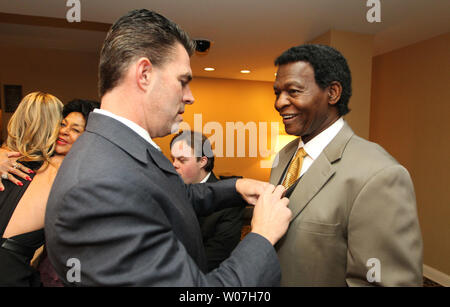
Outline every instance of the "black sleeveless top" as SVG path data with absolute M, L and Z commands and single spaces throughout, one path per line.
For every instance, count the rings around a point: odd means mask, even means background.
M 38 272 L 30 266 L 30 262 L 33 257 L 35 251 L 45 243 L 44 229 L 42 229 L 14 236 L 7 239 L 3 237 L 4 232 L 13 214 L 16 207 L 29 185 L 30 181 L 18 178 L 23 184 L 23 186 L 18 186 L 8 180 L 2 180 L 5 190 L 0 193 L 0 286 L 40 286 L 40 281 Z M 42 167 L 43 161 L 36 162 L 22 162 L 20 163 L 35 171 Z M 30 178 L 34 178 L 35 174 L 29 174 Z

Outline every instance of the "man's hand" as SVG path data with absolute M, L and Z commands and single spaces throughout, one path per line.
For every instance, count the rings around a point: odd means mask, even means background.
M 284 187 L 280 185 L 275 188 L 273 185 L 269 185 L 263 192 L 259 198 L 254 209 L 251 225 L 252 225 L 252 232 L 257 233 L 269 240 L 273 246 L 285 233 L 289 225 L 292 214 L 291 210 L 287 207 L 290 200 L 282 196 L 285 191 Z
M 31 181 L 31 178 L 24 172 L 31 173 L 32 171 L 28 168 L 16 162 L 17 158 L 21 157 L 21 153 L 17 152 L 11 152 L 1 148 L 0 153 L 0 174 L 1 178 L 0 183 L 0 191 L 4 191 L 4 187 L 2 181 L 7 179 L 17 185 L 21 185 L 23 184 L 12 175 L 13 174 L 18 177 Z
M 256 204 L 259 197 L 264 191 L 267 187 L 272 186 L 269 183 L 261 181 L 250 179 L 249 179 L 243 178 L 245 179 L 238 179 L 236 182 L 236 188 L 237 192 L 241 194 L 241 195 L 246 202 L 252 205 Z

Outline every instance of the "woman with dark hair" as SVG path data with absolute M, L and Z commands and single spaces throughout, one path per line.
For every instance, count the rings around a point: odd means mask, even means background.
M 74 143 L 85 130 L 89 115 L 89 113 L 96 108 L 100 108 L 100 103 L 95 101 L 87 100 L 75 99 L 65 105 L 62 112 L 64 118 L 63 118 L 56 143 L 56 152 L 62 155 L 66 155 Z M 39 263 L 37 266 L 40 273 L 41 280 L 44 287 L 50 287 L 63 286 L 62 282 L 60 281 L 51 264 L 44 249 L 42 253 L 35 262 Z
M 76 140 L 85 130 L 85 129 L 89 115 L 89 113 L 95 109 L 100 107 L 99 103 L 95 101 L 87 100 L 76 99 L 71 101 L 65 105 L 62 112 L 63 118 L 60 129 L 59 136 L 56 143 L 56 150 L 58 154 L 67 154 L 73 144 Z
M 97 102 L 77 100 L 70 102 L 63 109 L 64 118 L 61 122 L 61 115 L 62 103 L 55 97 L 49 94 L 41 93 L 33 93 L 26 96 L 20 104 L 8 125 L 8 138 L 5 149 L 19 152 L 23 155 L 19 160 L 36 173 L 33 178 L 21 181 L 22 185 L 4 181 L 5 191 L 0 194 L 0 232 L 2 236 L 0 243 L 0 286 L 40 286 L 41 282 L 37 271 L 30 266 L 30 262 L 37 249 L 44 244 L 44 218 L 47 200 L 55 176 L 64 157 L 76 140 L 84 131 L 90 110 L 100 106 Z

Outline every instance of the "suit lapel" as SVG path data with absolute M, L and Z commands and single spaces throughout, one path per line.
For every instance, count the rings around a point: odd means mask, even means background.
M 158 167 L 166 172 L 179 176 L 179 175 L 174 168 L 172 164 L 163 154 L 163 153 L 152 146 L 148 146 L 147 150 L 155 163 Z
M 148 161 L 148 157 L 146 153 L 146 148 L 150 145 L 146 141 L 130 128 L 119 121 L 103 114 L 92 112 L 89 117 L 88 123 L 86 127 L 86 131 L 92 132 L 105 138 L 109 141 L 113 143 L 126 152 L 135 159 L 146 164 Z
M 310 167 L 300 180 L 290 196 L 290 200 L 289 207 L 292 211 L 292 219 L 296 218 L 310 202 L 313 198 L 326 184 L 336 172 L 336 167 L 334 163 L 338 162 L 342 156 L 345 148 L 353 133 L 353 132 L 346 122 L 343 127 L 331 142 L 327 145 L 323 151 Z M 278 184 L 281 180 L 284 171 L 291 159 L 298 145 L 298 140 L 292 142 L 280 151 L 278 165 L 274 167 L 271 173 L 270 180 L 271 184 Z M 295 142 L 295 146 L 291 145 Z
M 292 219 L 295 219 L 301 212 L 315 195 L 317 194 L 326 183 L 333 175 L 335 171 L 332 167 L 326 156 L 321 154 L 314 162 L 305 174 L 303 175 L 290 197 L 289 207 L 292 211 Z
M 214 173 L 211 171 L 211 175 L 210 176 L 206 182 L 209 183 L 217 182 L 218 180 Z
M 145 140 L 130 128 L 119 121 L 102 114 L 92 112 L 90 115 L 86 130 L 104 137 L 122 149 L 135 159 L 142 163 L 147 164 L 149 157 L 146 152 L 148 152 L 151 158 L 158 167 L 166 172 L 178 175 L 169 160 L 158 150 L 152 145 Z
M 276 156 L 272 166 L 272 170 L 270 176 L 270 180 L 269 180 L 271 184 L 276 185 L 280 184 L 282 178 L 285 170 L 287 166 L 292 158 L 298 146 L 299 138 L 297 138 L 284 147 Z
M 335 137 L 324 149 L 322 154 L 326 155 L 330 163 L 334 163 L 340 160 L 347 145 L 354 133 L 348 124 L 344 120 L 344 125 L 337 135 Z

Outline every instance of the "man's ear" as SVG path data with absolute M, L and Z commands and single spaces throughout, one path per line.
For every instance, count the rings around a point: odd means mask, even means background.
M 149 59 L 145 57 L 141 57 L 136 63 L 136 72 L 135 70 L 136 76 L 136 81 L 138 86 L 141 90 L 146 91 L 151 82 L 152 75 L 153 71 L 153 66 Z
M 332 81 L 328 88 L 328 96 L 329 100 L 328 103 L 332 105 L 334 105 L 339 101 L 342 91 L 342 85 L 337 81 Z
M 199 162 L 200 162 L 201 169 L 202 167 L 203 169 L 206 165 L 208 161 L 208 158 L 206 156 L 202 156 Z

